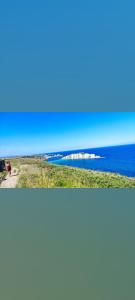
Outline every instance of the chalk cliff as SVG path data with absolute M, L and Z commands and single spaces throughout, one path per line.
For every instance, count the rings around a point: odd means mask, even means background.
M 84 153 L 75 153 L 73 154 L 72 154 L 62 157 L 63 160 L 69 160 L 72 159 L 70 160 L 85 159 L 96 159 L 103 158 L 94 154 Z

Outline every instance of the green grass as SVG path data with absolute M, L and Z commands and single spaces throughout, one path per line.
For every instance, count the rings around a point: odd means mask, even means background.
M 12 164 L 20 170 L 20 174 L 19 181 L 17 187 L 20 188 L 135 188 L 135 179 L 126 177 L 127 176 L 122 176 L 118 174 L 108 173 L 103 172 L 89 171 L 82 169 L 75 168 L 63 166 L 58 166 L 51 164 L 47 162 L 43 162 L 41 159 L 31 158 L 22 158 L 20 159 L 16 159 L 12 160 Z

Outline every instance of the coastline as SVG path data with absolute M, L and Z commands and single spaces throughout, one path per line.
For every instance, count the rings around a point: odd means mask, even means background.
M 80 168 L 80 169 L 93 170 L 101 172 L 106 172 L 118 174 L 132 178 L 133 177 L 134 179 L 135 175 L 135 145 L 121 145 L 121 146 L 97 148 L 93 149 L 84 149 L 82 153 L 80 150 L 76 150 L 76 152 L 60 152 L 61 155 L 62 153 L 63 159 L 51 159 L 47 160 L 50 162 L 51 161 L 61 166 L 65 165 L 68 166 Z M 80 154 L 83 154 L 83 157 L 80 157 Z M 66 157 L 67 159 L 63 158 Z M 93 153 L 95 154 L 90 154 Z M 78 158 L 80 159 L 75 159 Z
M 61 166 L 52 162 L 45 161 L 41 158 L 20 158 L 12 159 L 11 162 L 14 171 L 16 169 L 17 179 L 14 188 L 135 188 L 135 178 L 132 178 L 118 174 L 109 172 L 103 172 L 99 171 L 82 169 L 65 165 Z M 4 185 L 5 188 L 8 188 L 10 186 Z
M 98 173 L 111 175 L 123 177 L 130 179 L 131 179 L 135 180 L 135 177 L 131 177 L 129 176 L 123 175 L 117 172 L 106 171 L 102 170 L 98 170 L 88 169 L 77 167 L 67 165 L 63 165 L 62 163 L 62 165 L 51 162 L 48 162 L 48 163 L 57 167 L 68 167 L 66 168 L 81 170 L 93 173 Z

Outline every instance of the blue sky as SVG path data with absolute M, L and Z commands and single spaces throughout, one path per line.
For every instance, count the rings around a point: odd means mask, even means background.
M 68 150 L 84 148 L 100 147 L 105 146 L 135 143 L 135 112 L 127 113 L 51 113 L 4 113 L 0 112 L 0 156 L 29 154 Z
M 135 96 L 135 20 L 134 14 L 135 10 L 135 0 L 115 0 L 95 0 L 97 1 L 85 0 L 81 1 L 75 0 L 70 0 L 66 1 L 60 0 L 26 0 L 20 1 L 12 0 L 5 0 L 0 2 L 0 95 L 1 101 L 12 101 L 17 104 L 27 100 L 32 99 L 34 108 L 34 102 L 39 100 L 42 101 L 71 101 L 75 100 L 82 101 L 87 108 L 88 101 L 95 101 L 99 99 L 109 101 L 123 99 L 123 101 L 134 100 Z

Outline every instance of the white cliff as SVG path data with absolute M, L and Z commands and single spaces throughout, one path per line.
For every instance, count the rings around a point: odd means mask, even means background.
M 73 154 L 72 154 L 62 157 L 63 160 L 70 160 L 85 159 L 96 159 L 103 158 L 94 154 L 84 153 L 75 153 Z

